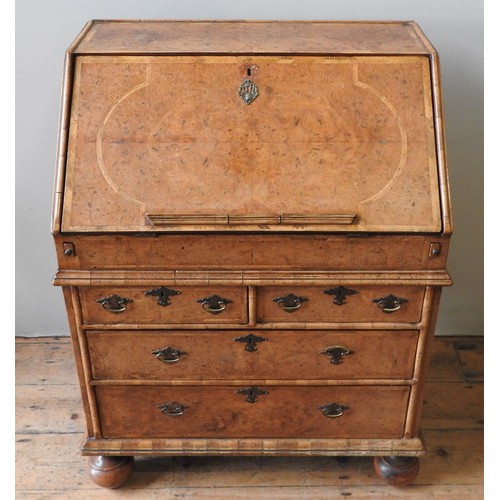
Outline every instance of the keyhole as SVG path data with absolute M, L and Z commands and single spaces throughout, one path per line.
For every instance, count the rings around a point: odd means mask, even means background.
M 248 77 L 252 76 L 252 70 L 249 66 L 249 68 L 247 68 L 247 76 L 250 76 Z

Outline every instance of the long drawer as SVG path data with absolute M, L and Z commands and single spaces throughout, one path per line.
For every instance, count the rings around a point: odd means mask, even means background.
M 297 436 L 304 438 L 402 438 L 409 393 L 409 386 L 345 386 L 323 387 L 273 386 L 252 386 L 250 382 L 248 386 L 185 386 L 181 387 L 149 386 L 96 386 L 96 392 L 103 438 L 248 438 L 275 438 Z
M 199 287 L 195 286 L 173 287 L 159 287 L 143 287 L 83 287 L 79 289 L 84 323 L 112 324 L 119 323 L 128 324 L 139 323 L 144 324 L 167 323 L 177 324 L 181 323 L 186 324 L 221 323 L 242 324 L 248 322 L 247 287 L 233 287 L 215 286 Z
M 412 378 L 418 331 L 312 331 L 308 330 L 236 331 L 199 331 L 87 331 L 87 337 L 94 379 L 98 380 L 227 379 L 243 379 L 247 377 L 284 380 L 303 379 L 405 379 Z
M 416 322 L 420 321 L 424 292 L 424 287 L 406 286 L 334 286 L 314 287 L 291 286 L 283 287 L 263 287 L 257 289 L 257 321 L 263 323 L 275 322 L 279 323 L 290 322 L 336 322 Z

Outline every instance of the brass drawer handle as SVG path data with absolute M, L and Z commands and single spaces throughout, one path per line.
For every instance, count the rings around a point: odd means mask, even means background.
M 181 292 L 164 287 L 158 287 L 144 292 L 145 295 L 158 297 L 157 300 L 157 304 L 164 307 L 170 305 L 169 297 L 172 296 L 181 294 Z
M 181 356 L 187 354 L 179 349 L 168 346 L 162 349 L 152 351 L 152 354 L 156 356 L 158 360 L 168 364 L 171 363 L 175 363 L 179 361 Z
M 197 299 L 196 303 L 197 302 L 201 304 L 204 310 L 212 314 L 216 314 L 220 313 L 225 310 L 228 304 L 232 302 L 231 300 L 215 295 L 209 296 L 211 297 Z
M 374 304 L 375 302 L 383 312 L 389 314 L 398 311 L 402 307 L 403 303 L 409 302 L 407 299 L 397 297 L 391 294 L 391 295 L 373 300 Z
M 115 294 L 111 294 L 113 295 L 96 300 L 97 303 L 101 304 L 103 308 L 109 312 L 117 314 L 124 312 L 127 308 L 127 304 L 133 302 L 133 300 L 127 298 L 121 297 Z
M 273 298 L 272 300 L 277 303 L 279 307 L 280 307 L 285 311 L 291 313 L 295 311 L 301 307 L 303 302 L 307 301 L 309 299 L 305 297 L 300 297 L 293 294 L 288 294 L 281 297 Z
M 188 406 L 181 404 L 177 402 L 173 401 L 174 402 L 169 402 L 158 405 L 157 408 L 161 410 L 160 411 L 166 415 L 171 416 L 181 416 L 184 412 L 184 410 L 189 407 Z
M 350 408 L 348 406 L 340 405 L 334 402 L 329 404 L 321 406 L 320 409 L 325 416 L 329 418 L 336 418 L 342 416 L 345 409 L 346 410 Z
M 343 346 L 332 346 L 327 348 L 320 353 L 331 357 L 331 364 L 341 364 L 343 361 L 343 357 L 347 355 L 353 353 L 349 349 Z

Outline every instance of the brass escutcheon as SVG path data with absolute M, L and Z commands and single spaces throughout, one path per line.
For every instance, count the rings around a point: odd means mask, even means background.
M 343 346 L 330 346 L 320 353 L 331 357 L 331 364 L 341 364 L 343 361 L 343 357 L 347 355 L 353 353 L 349 349 Z
M 172 296 L 181 294 L 181 292 L 161 286 L 144 292 L 145 295 L 158 297 L 157 300 L 157 304 L 164 307 L 170 305 L 169 297 Z
M 334 296 L 333 300 L 333 304 L 340 306 L 346 304 L 346 297 L 352 295 L 358 294 L 358 292 L 352 289 L 347 288 L 343 286 L 340 286 L 335 288 L 324 290 L 323 293 L 325 294 Z
M 241 98 L 243 102 L 247 105 L 251 104 L 259 95 L 259 91 L 257 87 L 254 82 L 250 79 L 245 79 L 240 86 L 238 92 L 239 97 Z
M 251 386 L 246 388 L 240 389 L 235 392 L 238 394 L 242 394 L 246 396 L 246 402 L 251 403 L 256 403 L 258 400 L 258 396 L 268 394 L 268 391 L 260 389 L 259 388 L 255 386 Z
M 256 343 L 259 342 L 267 341 L 268 339 L 263 337 L 257 336 L 252 333 L 248 335 L 235 338 L 234 341 L 246 343 L 245 350 L 249 352 L 253 352 L 257 350 L 257 346 Z

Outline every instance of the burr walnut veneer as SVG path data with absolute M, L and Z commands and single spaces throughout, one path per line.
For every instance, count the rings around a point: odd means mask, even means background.
M 414 22 L 283 22 L 91 21 L 67 51 L 52 226 L 59 266 L 53 282 L 64 290 L 87 424 L 82 453 L 90 456 L 90 475 L 100 485 L 117 488 L 128 476 L 135 455 L 374 455 L 376 471 L 393 484 L 405 484 L 415 476 L 424 446 L 418 434 L 429 345 L 433 335 L 441 287 L 452 284 L 445 267 L 451 228 L 437 54 Z

